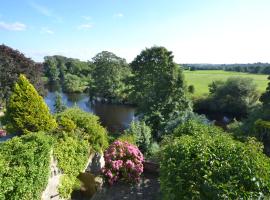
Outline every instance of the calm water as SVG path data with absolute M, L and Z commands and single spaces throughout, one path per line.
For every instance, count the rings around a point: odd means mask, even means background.
M 125 105 L 114 105 L 98 103 L 93 103 L 89 102 L 89 98 L 87 94 L 81 93 L 83 94 L 71 94 L 61 93 L 63 104 L 64 102 L 66 106 L 71 107 L 75 105 L 79 107 L 83 110 L 87 112 L 93 113 L 100 117 L 100 120 L 103 126 L 105 126 L 109 131 L 113 132 L 122 131 L 128 127 L 131 122 L 131 121 L 135 119 L 135 108 L 131 106 Z M 56 93 L 53 91 L 49 92 L 45 98 L 45 101 L 49 107 L 52 112 L 54 112 L 54 105 L 56 97 Z

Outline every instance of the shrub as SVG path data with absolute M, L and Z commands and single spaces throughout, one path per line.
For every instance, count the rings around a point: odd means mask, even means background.
M 119 180 L 130 182 L 138 181 L 142 172 L 143 172 L 143 159 L 144 161 L 143 155 L 136 146 L 132 145 L 127 142 L 115 141 L 116 142 L 112 143 L 106 151 L 104 156 L 105 160 L 105 166 L 102 170 L 102 172 L 110 185 Z
M 88 140 L 92 149 L 93 148 L 94 151 L 98 151 L 101 152 L 105 150 L 108 145 L 108 138 L 106 129 L 100 125 L 99 118 L 96 116 L 90 113 L 85 112 L 78 108 L 74 107 L 75 108 L 71 108 L 67 109 L 63 112 L 57 114 L 56 117 L 58 122 L 60 122 L 60 125 L 64 125 L 64 128 L 69 129 L 75 128 L 74 127 L 74 125 L 80 129 L 84 134 Z M 67 120 L 71 120 L 70 123 L 69 124 Z M 74 124 L 71 123 L 72 120 Z
M 51 114 L 48 107 L 41 96 L 37 92 L 33 86 L 26 78 L 24 75 L 20 75 L 19 79 L 15 85 L 7 105 L 7 110 L 5 114 L 4 121 L 6 125 L 8 132 L 16 132 L 23 133 L 43 131 L 49 131 L 54 129 L 57 125 L 55 120 Z
M 134 135 L 136 144 L 142 152 L 146 152 L 148 149 L 151 143 L 151 129 L 150 127 L 146 125 L 144 121 L 133 121 L 130 126 L 129 129 L 125 130 L 125 133 L 130 135 Z
M 116 139 L 123 142 L 127 142 L 132 144 L 135 145 L 136 145 L 136 138 L 133 134 L 129 134 L 125 133 L 123 134 L 119 137 Z
M 254 199 L 263 198 L 270 194 L 270 173 L 269 171 L 270 163 L 269 159 L 263 154 L 261 145 L 253 140 L 244 143 L 234 140 L 220 130 L 216 134 L 209 133 L 212 127 L 204 127 L 200 125 L 203 130 L 199 133 L 199 128 L 193 126 L 191 129 L 195 129 L 195 134 L 187 129 L 188 126 L 178 129 L 180 133 L 175 139 L 171 141 L 163 147 L 162 151 L 161 167 L 160 171 L 161 189 L 164 199 Z M 186 131 L 187 135 L 183 134 Z M 215 129 L 213 133 L 217 131 Z
M 49 177 L 50 171 L 49 172 L 50 155 L 52 144 L 50 137 L 42 133 L 30 133 L 20 137 L 15 137 L 3 143 L 0 143 L 0 155 L 1 153 L 0 162 L 0 199 L 3 200 L 39 200 L 41 197 L 42 191 L 44 191 Z
M 58 161 L 58 166 L 64 174 L 60 181 L 60 186 L 58 190 L 61 197 L 64 198 L 69 198 L 73 188 L 77 186 L 76 179 L 79 174 L 83 171 L 86 166 L 87 162 L 90 152 L 90 147 L 87 141 L 82 139 L 75 134 L 73 136 L 69 136 L 64 133 L 56 142 L 54 145 L 54 155 Z

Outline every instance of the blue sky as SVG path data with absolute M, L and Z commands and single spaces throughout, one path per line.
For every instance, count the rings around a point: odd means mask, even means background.
M 111 51 L 120 56 L 126 58 L 130 63 L 141 50 L 154 45 L 163 46 L 173 52 L 176 62 L 181 63 L 237 63 L 260 62 L 270 62 L 270 0 L 264 0 L 75 0 L 0 0 L 0 42 L 19 50 L 37 61 L 42 61 L 44 56 L 58 54 L 85 60 L 89 60 L 99 52 L 103 50 Z

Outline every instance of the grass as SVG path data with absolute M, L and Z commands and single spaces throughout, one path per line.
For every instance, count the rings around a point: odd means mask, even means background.
M 187 85 L 194 85 L 195 89 L 194 97 L 195 96 L 203 96 L 209 94 L 208 85 L 211 83 L 216 80 L 225 80 L 230 77 L 247 77 L 252 78 L 257 85 L 258 90 L 262 93 L 263 92 L 264 92 L 267 86 L 268 81 L 267 79 L 268 75 L 254 74 L 236 72 L 232 72 L 219 70 L 205 70 L 189 71 L 185 70 L 184 72 L 185 76 L 185 80 L 187 81 Z

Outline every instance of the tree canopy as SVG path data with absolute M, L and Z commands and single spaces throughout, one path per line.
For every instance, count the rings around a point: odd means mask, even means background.
M 130 74 L 130 69 L 128 65 L 124 59 L 119 57 L 112 53 L 107 51 L 102 51 L 104 52 L 99 53 L 92 59 L 95 66 L 95 70 L 93 72 L 93 81 L 90 85 L 89 91 L 91 98 L 99 97 L 100 98 L 105 99 L 111 102 L 119 102 L 127 100 L 127 96 L 125 92 L 126 86 L 124 81 Z
M 135 59 L 131 64 L 133 75 L 129 81 L 131 89 L 130 99 L 138 106 L 138 114 L 142 114 L 145 119 L 147 124 L 151 126 L 155 133 L 162 132 L 167 122 L 176 118 L 183 112 L 190 110 L 190 106 L 188 98 L 186 96 L 186 89 L 183 74 L 181 68 L 174 63 L 172 53 L 163 47 L 152 47 L 152 48 L 143 50 Z
M 42 74 L 42 65 L 34 62 L 34 61 L 29 58 L 27 58 L 21 53 L 20 52 L 9 47 L 4 45 L 0 45 L 0 94 L 0 98 L 4 99 L 8 98 L 11 92 L 13 86 L 17 80 L 20 74 L 25 74 L 25 75 L 33 84 L 39 93 L 39 94 L 43 95 L 44 93 L 44 87 L 43 82 L 41 78 Z

